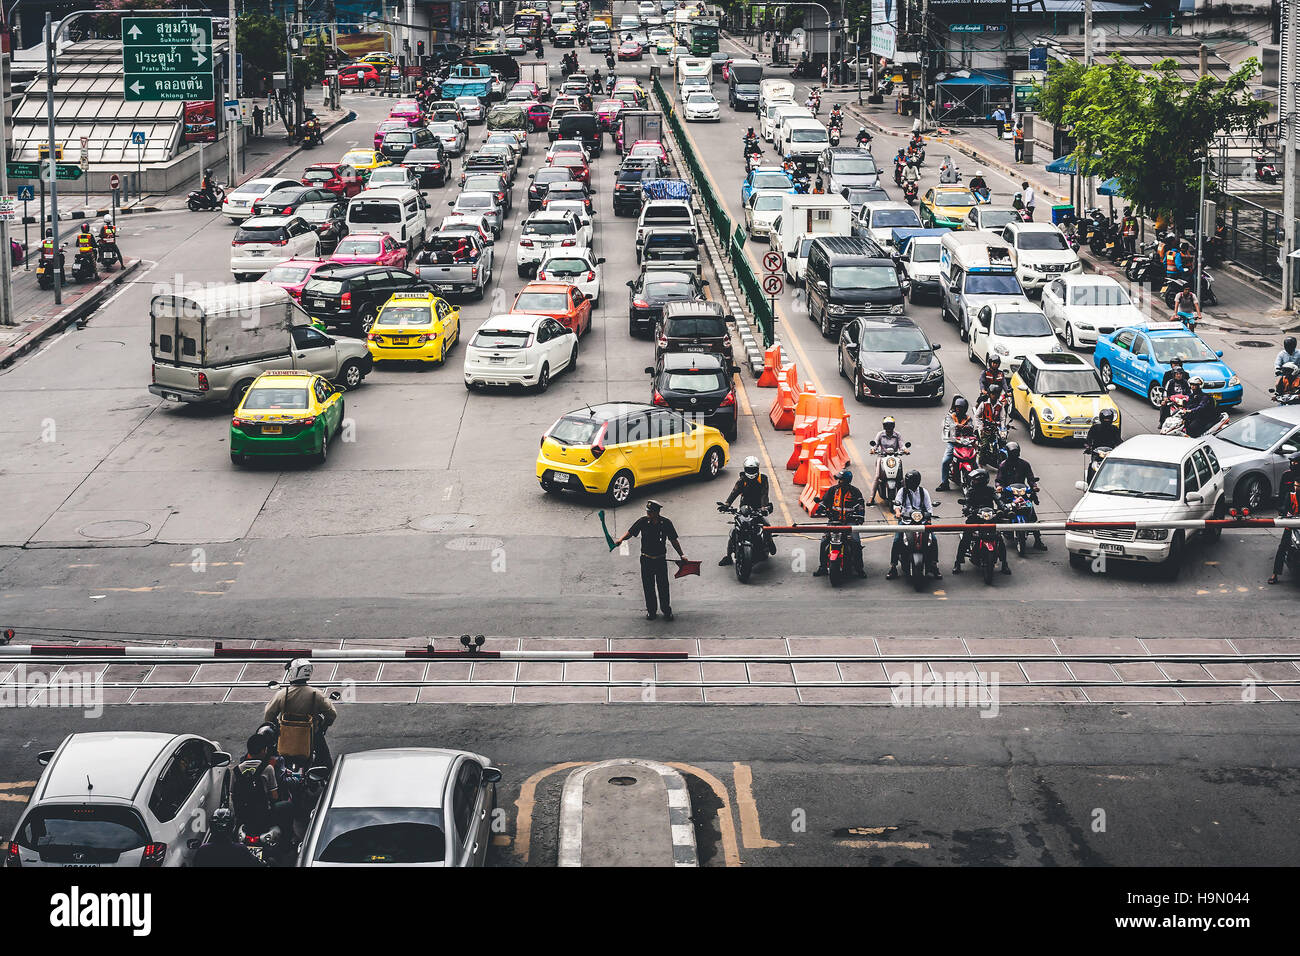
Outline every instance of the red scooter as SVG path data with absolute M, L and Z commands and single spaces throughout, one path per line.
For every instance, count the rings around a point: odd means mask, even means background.
M 950 480 L 955 480 L 964 494 L 969 490 L 971 474 L 978 465 L 978 441 L 974 435 L 963 435 L 955 438 L 953 460 L 950 466 Z

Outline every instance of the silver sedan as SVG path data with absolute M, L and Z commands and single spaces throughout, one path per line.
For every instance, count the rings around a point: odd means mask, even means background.
M 1207 438 L 1226 473 L 1225 496 L 1238 508 L 1249 508 L 1252 512 L 1270 506 L 1282 474 L 1287 470 L 1290 457 L 1300 452 L 1300 406 L 1288 405 L 1261 410 L 1233 422 Z

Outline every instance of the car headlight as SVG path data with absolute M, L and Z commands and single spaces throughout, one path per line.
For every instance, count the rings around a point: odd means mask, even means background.
M 931 370 L 926 377 L 926 381 L 933 381 L 943 379 L 943 370 L 942 367 Z
M 1042 418 L 1046 421 L 1050 422 L 1054 421 L 1054 413 L 1051 408 L 1043 408 Z
M 880 370 L 869 368 L 865 368 L 862 370 L 865 378 L 867 378 L 878 381 L 885 381 L 885 376 Z
M 890 314 L 899 315 L 904 313 L 904 305 L 901 303 L 891 305 L 890 310 Z
M 1239 375 L 1234 374 L 1228 381 L 1228 387 L 1234 387 L 1240 385 L 1240 379 Z
M 993 350 L 995 354 L 1005 357 L 1009 355 L 1009 352 L 1007 348 L 1001 345 L 996 345 Z
M 1063 353 L 1065 350 L 1061 345 L 1057 344 L 1052 347 L 1051 352 L 1058 352 Z
M 837 315 L 843 315 L 846 311 L 845 307 L 834 304 L 828 305 L 827 310 L 830 314 Z
M 1095 331 L 1095 327 L 1090 324 L 1082 322 L 1076 322 L 1075 325 L 1079 330 L 1086 331 Z
M 1141 540 L 1145 540 L 1162 541 L 1167 539 L 1169 534 L 1169 529 L 1162 528 L 1158 529 L 1139 529 L 1136 534 L 1136 539 Z

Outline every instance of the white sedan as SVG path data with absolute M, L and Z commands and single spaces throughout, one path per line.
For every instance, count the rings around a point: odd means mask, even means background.
M 687 121 L 720 121 L 720 108 L 718 102 L 708 90 L 693 90 L 687 93 L 683 107 L 683 115 Z
M 1073 274 L 1059 277 L 1048 283 L 1043 292 L 1042 309 L 1049 321 L 1070 348 L 1096 344 L 1099 335 L 1108 335 L 1122 327 L 1148 325 L 1148 319 L 1134 304 L 1119 282 L 1110 277 L 1094 274 Z
M 485 111 L 482 101 L 476 96 L 460 96 L 455 98 L 455 102 L 467 122 L 474 123 L 482 122 L 485 118 Z
M 971 360 L 988 364 L 990 356 L 996 355 L 1000 360 L 1003 369 L 1010 373 L 1012 366 L 1027 355 L 1061 351 L 1060 343 L 1052 327 L 1038 306 L 1024 298 L 996 297 L 993 301 L 980 307 L 970 328 L 968 354 Z
M 753 238 L 763 238 L 770 241 L 774 222 L 781 215 L 783 198 L 787 195 L 785 191 L 775 190 L 758 190 L 752 194 L 745 208 L 745 219 L 747 230 Z
M 538 281 L 546 280 L 563 282 L 576 286 L 582 293 L 590 298 L 593 309 L 597 308 L 599 304 L 602 275 L 601 265 L 605 262 L 605 257 L 595 257 L 589 248 L 579 248 L 574 250 L 552 251 L 541 263 L 536 277 Z
M 532 213 L 523 221 L 517 248 L 517 269 L 519 277 L 527 277 L 551 250 L 571 250 L 590 244 L 582 240 L 582 228 L 573 212 L 541 211 Z
M 576 367 L 579 346 L 577 334 L 551 317 L 529 313 L 508 313 L 493 317 L 483 324 L 465 348 L 464 377 L 466 388 L 515 385 L 536 388 L 540 393 L 547 389 L 554 374 Z
M 574 140 L 557 140 L 550 147 L 544 157 L 543 166 L 550 165 L 553 159 L 562 154 L 572 154 L 581 155 L 585 162 L 590 164 L 591 158 L 586 148 L 581 142 Z
M 262 178 L 248 181 L 227 193 L 222 205 L 222 213 L 237 223 L 251 216 L 254 204 L 276 190 L 290 188 L 301 188 L 302 184 L 295 180 L 276 178 Z

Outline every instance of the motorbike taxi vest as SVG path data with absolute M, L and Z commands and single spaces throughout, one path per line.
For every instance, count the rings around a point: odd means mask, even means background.
M 116 231 L 114 226 L 105 225 L 101 231 L 101 240 L 108 242 L 112 242 L 115 241 Z
M 41 250 L 43 256 L 53 257 L 55 247 L 53 238 L 48 238 L 42 241 Z
M 92 238 L 89 233 L 83 232 L 78 234 L 77 243 L 77 248 L 80 253 L 90 253 L 92 250 Z
M 1167 274 L 1172 274 L 1178 271 L 1177 261 L 1176 261 L 1178 254 L 1177 250 L 1171 249 L 1165 252 L 1165 268 Z

